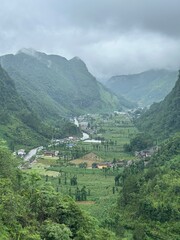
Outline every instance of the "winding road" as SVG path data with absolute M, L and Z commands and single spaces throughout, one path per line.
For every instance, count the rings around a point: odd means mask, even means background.
M 42 147 L 38 147 L 31 150 L 29 152 L 24 158 L 24 160 L 25 162 L 30 161 L 31 158 L 36 155 L 37 151 L 43 147 L 41 146 Z

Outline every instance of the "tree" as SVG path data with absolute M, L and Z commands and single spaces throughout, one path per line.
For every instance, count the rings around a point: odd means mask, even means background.
M 70 240 L 72 235 L 71 231 L 70 230 L 67 226 L 63 224 L 59 224 L 51 221 L 45 221 L 41 229 L 41 238 L 47 240 Z
M 87 163 L 85 162 L 83 162 L 79 164 L 79 168 L 87 168 Z
M 1 178 L 5 178 L 10 177 L 12 179 L 16 178 L 15 177 L 16 172 L 15 168 L 18 164 L 18 162 L 16 158 L 12 157 L 11 153 L 9 151 L 4 145 L 0 145 L 0 176 Z
M 131 152 L 143 150 L 149 147 L 153 146 L 153 142 L 152 137 L 147 134 L 137 134 L 135 137 L 130 140 L 130 144 L 125 144 L 123 147 L 125 152 Z

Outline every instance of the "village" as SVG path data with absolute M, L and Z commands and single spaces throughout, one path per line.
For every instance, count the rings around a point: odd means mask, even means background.
M 122 144 L 123 144 L 122 139 L 128 141 L 129 136 L 132 136 L 132 131 L 136 132 L 131 122 L 131 118 L 128 112 L 119 112 L 115 111 L 114 114 L 107 114 L 102 116 L 98 114 L 78 116 L 78 118 L 72 118 L 71 120 L 75 125 L 81 129 L 82 136 L 71 136 L 61 139 L 52 139 L 50 144 L 46 147 L 39 147 L 32 150 L 27 155 L 24 149 L 20 149 L 13 154 L 25 160 L 24 168 L 30 168 L 39 161 L 43 162 L 43 159 L 51 159 L 54 165 L 65 166 L 72 166 L 91 169 L 94 168 L 100 169 L 109 168 L 122 168 L 131 165 L 135 161 L 143 160 L 146 165 L 148 160 L 154 153 L 158 151 L 158 147 L 153 147 L 149 149 L 143 149 L 127 155 L 123 153 Z M 119 131 L 119 135 L 117 135 L 117 131 Z

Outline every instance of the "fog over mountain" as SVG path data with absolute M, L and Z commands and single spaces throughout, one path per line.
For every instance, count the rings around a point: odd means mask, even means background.
M 22 48 L 33 48 L 46 53 L 64 56 L 69 59 L 75 56 L 79 56 L 87 65 L 89 70 L 96 76 L 102 78 L 110 77 L 114 75 L 136 73 L 155 68 L 178 69 L 180 61 L 180 30 L 178 24 L 180 20 L 179 10 L 180 6 L 180 1 L 176 0 L 154 0 L 150 1 L 146 0 L 125 0 L 100 0 L 96 1 L 70 0 L 66 1 L 60 0 L 46 1 L 40 0 L 36 1 L 28 0 L 15 0 L 11 2 L 0 0 L 1 7 L 0 18 L 1 23 L 0 28 L 0 55 L 11 53 L 15 53 Z
M 160 70 L 151 70 L 143 72 L 138 74 L 124 75 L 120 75 L 111 77 L 105 84 L 108 88 L 118 96 L 118 95 L 123 96 L 131 101 L 135 102 L 139 104 L 139 106 L 149 106 L 154 102 L 158 102 L 164 99 L 169 92 L 171 91 L 174 86 L 177 79 L 178 72 L 176 71 L 170 71 L 162 69 Z
M 79 58 L 75 57 L 68 61 L 66 58 L 58 55 L 50 55 L 30 49 L 21 49 L 16 55 L 11 54 L 5 55 L 0 57 L 0 63 L 14 81 L 18 92 L 35 111 L 41 119 L 57 119 L 63 116 L 75 115 L 85 113 L 104 112 L 135 106 L 121 96 L 118 97 L 113 94 L 95 79 L 95 78 L 88 70 L 85 63 Z

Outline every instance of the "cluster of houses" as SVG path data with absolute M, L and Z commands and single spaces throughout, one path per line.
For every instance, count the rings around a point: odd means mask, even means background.
M 135 151 L 135 156 L 139 158 L 144 159 L 150 157 L 155 153 L 158 152 L 159 148 L 158 146 L 156 146 L 152 147 L 152 148 L 139 151 Z
M 119 168 L 122 167 L 128 166 L 132 164 L 133 160 L 127 160 L 129 161 L 125 160 L 121 160 L 117 161 L 115 163 L 113 162 L 103 162 L 94 164 L 93 167 L 96 168 L 101 169 L 119 167 Z
M 57 146 L 57 145 L 66 143 L 66 144 L 79 141 L 79 138 L 74 136 L 72 136 L 62 139 L 52 139 L 51 142 L 52 144 L 47 147 L 51 147 L 53 145 Z

